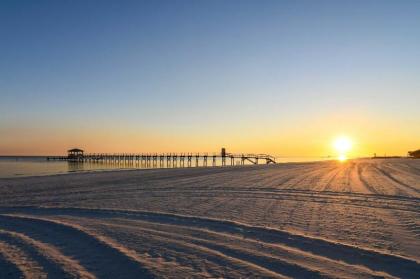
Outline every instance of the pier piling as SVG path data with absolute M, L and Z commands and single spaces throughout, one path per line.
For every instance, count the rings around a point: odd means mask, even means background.
M 47 160 L 67 161 L 76 162 L 108 163 L 117 164 L 125 164 L 145 166 L 145 167 L 150 168 L 164 167 L 166 162 L 166 167 L 178 168 L 178 160 L 179 162 L 179 167 L 185 167 L 185 159 L 187 159 L 187 167 L 192 167 L 194 158 L 194 166 L 199 167 L 201 161 L 201 166 L 206 167 L 208 166 L 208 158 L 211 157 L 211 166 L 216 168 L 218 160 L 221 164 L 221 166 L 226 166 L 227 162 L 226 158 L 230 159 L 230 166 L 241 165 L 245 165 L 245 160 L 255 165 L 259 165 L 259 160 L 264 160 L 266 164 L 276 164 L 276 161 L 274 157 L 266 154 L 239 154 L 227 153 L 225 148 L 222 148 L 221 154 L 214 154 L 210 156 L 206 153 L 201 154 L 199 153 L 168 153 L 164 154 L 152 153 L 131 154 L 123 153 L 116 153 L 112 154 L 102 153 L 84 153 L 84 151 L 80 149 L 70 149 L 68 152 L 68 156 L 53 156 L 47 157 Z

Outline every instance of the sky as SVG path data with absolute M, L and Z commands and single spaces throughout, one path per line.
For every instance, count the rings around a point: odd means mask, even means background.
M 420 1 L 172 1 L 24 1 L 2 0 L 0 4 L 0 155 L 45 155 L 64 154 L 69 147 L 79 147 L 91 152 L 217 152 L 222 146 L 231 152 L 267 153 L 279 156 L 334 156 L 333 139 L 346 135 L 353 143 L 348 156 L 403 155 L 420 147 Z

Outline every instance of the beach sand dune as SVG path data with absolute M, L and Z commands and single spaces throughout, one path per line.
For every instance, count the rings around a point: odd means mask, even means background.
M 384 277 L 417 278 L 420 272 L 420 160 L 401 159 L 383 160 L 349 160 L 343 163 L 333 161 L 238 167 L 137 170 L 127 171 L 84 173 L 0 180 L 0 278 L 151 278 L 222 277 L 231 278 L 272 277 L 319 278 L 323 277 L 358 278 Z

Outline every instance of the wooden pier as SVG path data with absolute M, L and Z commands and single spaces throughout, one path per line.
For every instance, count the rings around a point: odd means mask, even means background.
M 72 149 L 68 151 L 68 156 L 55 156 L 47 157 L 47 160 L 78 162 L 90 162 L 113 163 L 130 163 L 142 165 L 146 167 L 190 167 L 227 166 L 251 164 L 256 165 L 262 162 L 266 164 L 276 164 L 276 161 L 274 157 L 266 154 L 239 154 L 227 153 L 223 147 L 221 154 L 195 153 L 147 153 L 135 154 L 119 153 L 115 154 L 101 153 L 89 153 L 85 154 L 82 149 Z

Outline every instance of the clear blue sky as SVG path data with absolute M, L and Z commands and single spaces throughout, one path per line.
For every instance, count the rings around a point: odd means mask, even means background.
M 211 151 L 222 145 L 251 152 L 302 155 L 327 155 L 325 141 L 337 134 L 347 133 L 361 143 L 359 153 L 382 152 L 404 153 L 420 142 L 420 112 L 420 1 L 14 1 L 2 0 L 0 6 L 0 154 L 43 154 L 60 152 L 75 144 L 91 151 L 169 151 L 174 150 Z M 372 146 L 381 139 L 385 140 L 382 145 Z M 391 138 L 400 133 L 401 138 Z

